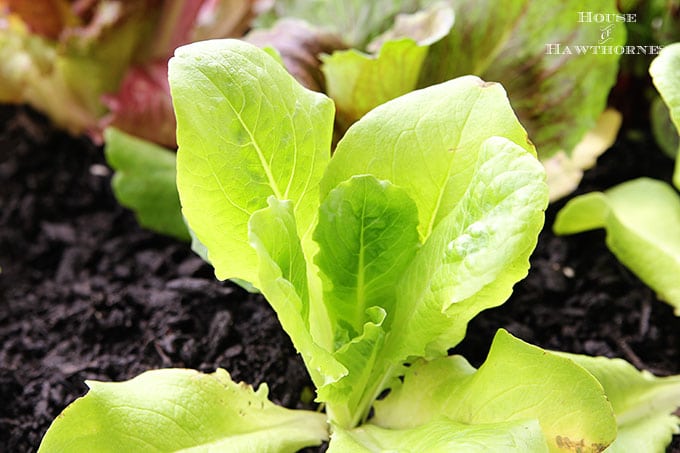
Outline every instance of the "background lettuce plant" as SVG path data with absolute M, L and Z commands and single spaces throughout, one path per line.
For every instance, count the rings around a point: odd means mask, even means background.
M 98 0 L 79 2 L 64 0 L 1 0 L 0 8 L 0 103 L 26 103 L 45 114 L 58 126 L 76 134 L 87 133 L 97 142 L 101 142 L 101 131 L 110 124 L 146 140 L 175 149 L 175 124 L 167 81 L 167 62 L 176 46 L 201 39 L 242 36 L 254 14 L 256 0 L 180 0 L 169 2 L 146 0 L 132 2 L 121 0 Z
M 582 170 L 594 165 L 594 159 L 612 145 L 621 120 L 611 112 L 599 125 L 598 120 L 606 107 L 608 93 L 616 81 L 620 55 L 578 51 L 575 49 L 598 45 L 619 46 L 626 44 L 626 28 L 620 21 L 608 24 L 608 36 L 603 43 L 601 24 L 579 22 L 579 11 L 589 11 L 595 14 L 618 14 L 615 0 L 592 2 L 581 0 L 557 1 L 514 0 L 499 7 L 496 2 L 457 0 L 435 1 L 420 1 L 420 10 L 415 14 L 399 16 L 391 28 L 364 46 L 352 45 L 353 49 L 336 51 L 322 59 L 328 94 L 336 103 L 341 124 L 348 125 L 379 104 L 412 90 L 468 74 L 499 82 L 506 88 L 511 104 L 537 146 L 540 158 L 547 167 L 552 200 L 573 192 L 582 176 Z M 315 15 L 312 9 L 299 13 L 297 8 L 291 7 L 281 13 L 298 14 L 316 24 L 326 24 L 323 14 Z M 292 0 L 283 3 L 301 6 L 306 1 Z M 587 134 L 592 131 L 603 140 L 592 140 Z M 351 17 L 353 8 L 340 8 Z M 334 4 L 334 0 L 322 0 L 315 3 Z
M 138 60 L 141 44 L 151 36 L 150 25 L 159 17 L 151 1 L 128 3 L 116 1 L 87 2 L 75 7 L 70 2 L 61 0 L 51 1 L 38 0 L 34 2 L 0 1 L 0 102 L 25 102 L 48 115 L 58 126 L 77 134 L 96 130 L 98 121 L 106 110 L 100 99 L 103 94 L 116 91 L 128 67 Z
M 657 379 L 610 360 L 561 356 L 524 343 L 502 330 L 497 333 L 486 361 L 477 371 L 460 356 L 447 357 L 447 351 L 464 338 L 467 322 L 481 310 L 502 304 L 515 282 L 525 276 L 548 201 L 544 171 L 501 86 L 470 75 L 407 94 L 369 112 L 349 129 L 330 158 L 334 108 L 329 98 L 299 86 L 273 55 L 238 40 L 204 41 L 178 49 L 170 65 L 170 82 L 178 123 L 178 185 L 184 214 L 193 232 L 204 246 L 219 278 L 237 278 L 259 288 L 271 304 L 307 366 L 326 414 L 275 407 L 266 398 L 266 386 L 255 392 L 249 386 L 233 383 L 222 369 L 209 376 L 186 370 L 154 370 L 122 384 L 90 383 L 91 391 L 64 411 L 45 436 L 40 451 L 292 451 L 330 438 L 329 452 L 398 450 L 415 451 L 485 450 L 520 451 L 601 451 L 621 438 L 621 451 L 639 442 L 662 449 L 679 421 L 669 413 L 679 404 L 680 378 Z M 380 402 L 377 397 L 389 388 L 391 393 Z M 649 426 L 650 416 L 662 423 Z
M 621 116 L 613 110 L 604 111 L 608 94 L 616 79 L 619 57 L 616 53 L 603 55 L 590 52 L 554 53 L 557 45 L 560 49 L 598 45 L 601 38 L 600 24 L 580 23 L 578 13 L 585 10 L 598 14 L 614 14 L 618 11 L 613 0 L 594 3 L 581 0 L 514 0 L 499 8 L 494 2 L 457 0 L 381 0 L 377 2 L 334 0 L 287 0 L 275 2 L 252 22 L 253 29 L 242 39 L 260 46 L 276 48 L 288 70 L 306 87 L 328 94 L 336 105 L 335 142 L 341 137 L 349 126 L 378 105 L 419 88 L 468 74 L 501 83 L 506 87 L 511 104 L 537 146 L 539 155 L 547 170 L 551 200 L 569 194 L 580 181 L 584 169 L 594 165 L 596 157 L 612 145 L 621 122 Z M 126 191 L 120 202 L 135 211 L 146 227 L 168 234 L 167 224 L 176 222 L 180 215 L 177 210 L 167 211 L 164 219 L 158 205 L 150 213 L 147 199 L 155 192 L 171 192 L 175 187 L 168 182 L 163 189 L 134 179 L 128 171 L 128 177 L 120 180 L 115 192 Z M 107 144 L 107 154 L 113 169 L 125 171 L 129 166 L 144 164 L 147 170 L 138 174 L 162 172 L 167 164 L 163 159 L 155 170 L 153 155 L 133 160 L 133 156 L 146 153 L 152 148 L 130 140 L 119 140 Z M 616 46 L 626 44 L 626 32 L 623 23 L 614 22 L 606 45 Z M 174 118 L 166 113 L 162 115 L 171 122 L 161 129 L 174 128 Z M 133 124 L 144 124 L 139 116 L 131 116 Z M 189 233 L 182 231 L 173 235 L 185 239 Z

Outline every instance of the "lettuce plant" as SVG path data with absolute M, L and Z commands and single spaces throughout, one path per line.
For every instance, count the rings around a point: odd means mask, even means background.
M 167 80 L 167 61 L 176 47 L 182 44 L 207 38 L 240 36 L 246 30 L 253 15 L 254 0 L 177 0 L 172 2 L 107 0 L 75 2 L 67 0 L 34 0 L 30 1 L 0 1 L 0 102 L 26 103 L 47 115 L 56 125 L 73 133 L 88 133 L 97 141 L 101 141 L 101 130 L 110 125 L 169 147 L 176 147 L 174 119 Z
M 75 133 L 97 130 L 97 120 L 106 112 L 100 100 L 102 94 L 115 91 L 127 68 L 135 61 L 141 43 L 149 38 L 149 25 L 157 18 L 156 5 L 149 1 L 138 2 L 102 1 L 82 2 L 77 5 L 64 0 L 27 2 L 0 2 L 0 102 L 27 103 L 49 116 L 58 126 Z
M 607 245 L 620 261 L 629 268 L 642 280 L 657 292 L 658 297 L 675 307 L 676 315 L 680 315 L 680 197 L 675 189 L 667 183 L 647 178 L 639 178 L 619 185 L 603 192 L 593 192 L 574 198 L 559 212 L 553 229 L 559 234 L 571 234 L 598 228 L 605 228 L 607 233 Z M 677 136 L 680 132 L 680 54 L 680 42 L 663 49 L 660 54 L 652 63 L 650 70 L 654 83 L 667 106 L 676 129 L 673 133 Z M 680 159 L 677 159 L 673 183 L 680 190 Z
M 446 355 L 464 336 L 468 321 L 482 310 L 505 302 L 515 282 L 526 275 L 548 200 L 545 173 L 501 86 L 469 75 L 405 95 L 374 109 L 353 125 L 330 156 L 334 111 L 332 101 L 297 84 L 274 55 L 238 40 L 198 42 L 178 49 L 170 63 L 169 77 L 178 124 L 177 181 L 184 215 L 221 279 L 239 279 L 258 288 L 270 302 L 305 363 L 326 413 L 283 409 L 266 400 L 267 391 L 232 382 L 225 370 L 206 375 L 187 370 L 154 370 L 122 384 L 90 383 L 90 392 L 66 409 L 46 434 L 39 451 L 292 451 L 330 439 L 330 452 L 401 451 L 601 451 L 614 442 L 618 432 L 663 449 L 679 420 L 669 414 L 679 402 L 680 378 L 656 379 L 611 361 L 562 356 L 531 346 L 500 329 L 484 364 L 477 371 L 461 357 Z M 652 415 L 661 425 L 645 425 Z M 620 451 L 631 445 L 624 439 Z
M 347 132 L 330 159 L 330 144 L 333 127 L 333 102 L 296 84 L 280 63 L 252 45 L 216 42 L 178 50 L 170 66 L 170 81 L 178 122 L 178 186 L 185 216 L 193 232 L 205 247 L 219 279 L 234 278 L 254 284 L 267 297 L 306 363 L 333 423 L 352 427 L 368 414 L 371 402 L 400 370 L 398 365 L 412 356 L 431 357 L 442 355 L 463 338 L 467 321 L 482 309 L 500 304 L 510 293 L 512 284 L 527 273 L 528 258 L 542 224 L 546 200 L 542 169 L 500 86 L 465 77 L 378 107 Z M 221 99 L 214 103 L 195 103 L 198 92 L 206 99 Z

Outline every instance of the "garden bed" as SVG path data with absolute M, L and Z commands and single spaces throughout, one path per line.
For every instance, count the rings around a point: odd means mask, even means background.
M 117 205 L 110 188 L 111 173 L 104 161 L 102 150 L 87 141 L 54 130 L 44 119 L 23 107 L 0 107 L 0 399 L 0 445 L 13 452 L 34 451 L 52 419 L 69 403 L 86 391 L 84 379 L 124 380 L 150 368 L 187 367 L 209 372 L 223 366 L 233 377 L 256 385 L 267 381 L 273 401 L 290 407 L 309 407 L 311 384 L 302 363 L 265 300 L 228 284 L 215 281 L 211 268 L 194 255 L 187 245 L 141 229 L 129 212 Z M 604 243 L 604 233 L 600 231 L 569 237 L 554 237 L 549 228 L 561 203 L 550 206 L 528 278 L 518 284 L 511 300 L 502 307 L 484 312 L 470 324 L 466 340 L 455 349 L 478 366 L 484 358 L 495 330 L 502 327 L 526 341 L 550 349 L 623 358 L 658 375 L 680 374 L 680 318 L 611 255 Z M 602 189 L 642 175 L 670 181 L 672 162 L 657 151 L 649 137 L 620 140 L 587 175 L 578 192 Z M 668 451 L 680 451 L 678 435 Z

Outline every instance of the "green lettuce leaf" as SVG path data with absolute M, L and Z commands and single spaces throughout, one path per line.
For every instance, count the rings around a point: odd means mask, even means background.
M 326 409 L 330 422 L 345 428 L 355 426 L 365 419 L 376 393 L 381 390 L 384 383 L 382 379 L 389 370 L 381 359 L 382 349 L 386 334 L 383 326 L 386 314 L 384 310 L 378 307 L 367 310 L 367 320 L 360 335 L 355 337 L 336 351 L 333 356 L 345 366 L 348 372 L 343 378 L 318 389 L 318 401 L 326 402 Z
M 650 124 L 652 133 L 655 140 L 663 152 L 671 158 L 675 158 L 680 147 L 680 137 L 671 117 L 668 107 L 660 96 L 656 96 L 651 102 L 650 111 Z
M 352 126 L 340 142 L 321 183 L 321 194 L 326 197 L 340 183 L 356 175 L 369 174 L 403 188 L 415 202 L 418 213 L 418 235 L 424 243 L 390 292 L 396 290 L 395 302 L 387 300 L 380 305 L 387 313 L 385 346 L 374 366 L 374 375 L 368 382 L 377 383 L 374 389 L 366 389 L 362 401 L 368 405 L 408 356 L 442 355 L 463 337 L 467 322 L 482 309 L 502 303 L 509 295 L 513 284 L 525 275 L 528 268 L 528 257 L 535 245 L 535 239 L 542 225 L 547 196 L 543 168 L 533 155 L 533 149 L 512 111 L 501 87 L 496 84 L 487 84 L 474 77 L 466 77 L 410 93 L 376 108 Z M 524 148 L 504 138 L 492 135 L 503 135 L 523 144 Z M 361 323 L 353 321 L 355 332 Z M 344 264 L 339 271 L 348 270 Z
M 340 128 L 344 130 L 354 122 L 375 107 L 399 96 L 408 93 L 416 88 L 420 68 L 427 54 L 427 47 L 421 46 L 409 37 L 384 43 L 377 55 L 370 55 L 354 49 L 334 52 L 331 56 L 322 56 L 323 65 L 322 69 L 325 77 L 328 94 L 336 103 Z
M 617 438 L 607 451 L 613 453 L 637 451 L 655 452 L 662 453 L 670 443 L 673 435 L 679 433 L 680 418 L 673 414 L 680 405 L 680 376 L 658 378 L 645 371 L 639 372 L 630 364 L 620 359 L 610 359 L 602 357 L 591 357 L 573 354 L 557 353 L 561 356 L 567 357 L 586 369 L 599 381 L 612 405 L 618 426 Z
M 382 45 L 389 41 L 405 38 L 410 38 L 420 45 L 428 46 L 446 36 L 449 32 L 454 23 L 454 13 L 447 0 L 445 0 L 435 2 L 420 10 L 414 13 L 400 13 L 395 17 L 393 26 L 370 42 L 367 47 L 367 51 L 374 52 L 379 50 Z
M 673 122 L 680 132 L 680 78 L 678 74 L 680 70 L 680 43 L 675 43 L 663 48 L 659 54 L 653 61 L 649 69 L 654 84 L 669 108 Z
M 654 59 L 650 66 L 649 71 L 654 83 L 669 111 L 671 119 L 676 128 L 676 132 L 680 135 L 680 43 L 676 43 L 663 48 L 658 57 Z M 673 180 L 676 187 L 680 189 L 680 158 L 677 158 L 674 176 Z
M 435 228 L 408 268 L 397 287 L 397 303 L 399 310 L 395 315 L 391 329 L 400 333 L 390 338 L 387 355 L 405 359 L 410 356 L 432 357 L 442 355 L 464 337 L 467 322 L 484 309 L 502 304 L 511 294 L 514 283 L 526 275 L 529 267 L 528 259 L 535 246 L 537 236 L 544 222 L 543 210 L 547 204 L 547 188 L 543 180 L 543 168 L 528 151 L 502 137 L 493 137 L 482 144 L 472 178 L 464 195 L 447 215 Z
M 421 67 L 427 54 L 429 45 L 447 35 L 453 24 L 453 12 L 446 3 L 440 2 L 427 9 L 411 15 L 398 15 L 392 28 L 371 43 L 368 48 L 374 53 L 368 54 L 355 49 L 334 52 L 330 55 L 322 56 L 323 65 L 322 69 L 326 82 L 326 92 L 335 102 L 338 113 L 337 121 L 343 131 L 370 110 L 387 101 L 412 91 L 416 88 Z
M 407 372 L 402 384 L 394 387 L 385 399 L 375 403 L 375 418 L 370 422 L 383 428 L 402 429 L 419 427 L 444 416 L 455 422 L 473 425 L 514 421 L 521 422 L 537 420 L 551 451 L 576 450 L 586 452 L 601 452 L 616 438 L 616 421 L 602 387 L 592 375 L 571 360 L 552 354 L 514 338 L 501 329 L 495 337 L 486 361 L 477 371 L 460 355 L 442 358 L 429 362 L 416 362 Z
M 88 381 L 89 393 L 73 403 L 52 423 L 40 446 L 39 452 L 169 452 L 229 451 L 234 452 L 294 452 L 303 447 L 317 445 L 327 438 L 327 423 L 324 414 L 307 411 L 286 409 L 275 405 L 267 399 L 267 388 L 264 384 L 256 391 L 246 384 L 233 382 L 226 371 L 218 370 L 211 375 L 183 369 L 165 369 L 146 372 L 129 381 L 114 383 Z
M 274 195 L 277 199 L 293 201 L 300 236 L 312 227 L 318 198 L 318 182 L 329 159 L 333 120 L 333 103 L 323 95 L 309 91 L 297 84 L 276 59 L 251 44 L 235 40 L 216 40 L 199 42 L 177 49 L 169 64 L 169 77 L 178 126 L 178 174 L 177 183 L 184 214 L 190 227 L 209 252 L 209 258 L 219 278 L 239 278 L 257 285 L 257 256 L 248 241 L 248 222 L 252 213 L 267 206 L 267 197 Z
M 417 227 L 418 215 L 415 205 L 403 189 L 395 187 L 387 181 L 380 181 L 369 175 L 353 177 L 332 190 L 320 206 L 319 222 L 313 237 L 320 247 L 315 259 L 321 274 L 324 301 L 333 331 L 333 346 L 337 359 L 349 369 L 349 375 L 338 384 L 319 389 L 319 400 L 325 401 L 334 421 L 343 426 L 354 426 L 363 415 L 362 409 L 366 408 L 381 382 L 377 377 L 386 369 L 373 370 L 380 358 L 386 330 L 390 327 L 385 317 L 396 311 L 396 285 L 419 246 Z
M 379 181 L 374 176 L 356 176 L 341 184 L 329 193 L 320 208 L 319 220 L 314 237 L 320 248 L 315 260 L 321 272 L 324 291 L 324 299 L 335 333 L 336 348 L 341 346 L 362 331 L 368 308 L 380 306 L 389 314 L 395 310 L 396 291 L 395 282 L 399 280 L 412 259 L 419 245 L 417 226 L 418 214 L 416 206 L 404 190 L 394 186 L 387 181 Z
M 254 213 L 249 221 L 249 236 L 250 242 L 257 254 L 259 262 L 259 288 L 277 313 L 282 326 L 291 338 L 293 343 L 304 359 L 313 381 L 318 388 L 337 381 L 348 373 L 347 369 L 332 356 L 331 327 L 323 305 L 315 294 L 309 295 L 314 291 L 310 287 L 307 275 L 307 264 L 297 231 L 292 202 L 278 200 L 271 196 L 268 201 L 269 206 Z
M 468 2 L 460 0 L 449 1 L 455 12 L 456 23 L 447 37 L 432 46 L 431 53 L 422 74 L 422 83 L 427 84 L 441 82 L 451 78 L 467 74 L 473 74 L 480 75 L 492 65 L 507 40 L 511 39 L 514 28 L 522 16 L 528 2 L 524 0 L 515 0 L 506 2 L 501 9 L 498 4 L 492 0 L 485 0 L 474 2 Z
M 375 306 L 365 311 L 366 322 L 357 336 L 339 347 L 328 343 L 333 339 L 328 315 L 321 311 L 323 304 L 318 296 L 310 295 L 303 249 L 297 234 L 291 203 L 287 201 L 281 202 L 270 196 L 269 207 L 255 212 L 250 221 L 250 240 L 259 257 L 261 290 L 276 312 L 283 327 L 290 336 L 296 348 L 301 354 L 317 388 L 318 396 L 317 400 L 327 403 L 329 418 L 344 426 L 352 426 L 363 413 L 356 409 L 362 404 L 366 407 L 369 403 L 362 400 L 363 395 L 375 391 L 376 383 L 369 381 L 373 376 L 373 366 L 381 349 L 384 333 L 382 326 L 385 316 L 385 311 Z
M 604 192 L 594 192 L 571 199 L 557 215 L 553 228 L 557 234 L 572 234 L 598 228 L 605 228 L 607 233 L 606 243 L 613 254 L 644 282 L 657 292 L 658 297 L 675 307 L 676 314 L 680 315 L 680 232 L 680 197 L 672 187 L 665 183 L 647 178 L 640 178 L 619 185 Z
M 175 153 L 149 142 L 136 138 L 114 128 L 108 128 L 105 132 L 105 150 L 107 161 L 116 172 L 113 178 L 112 184 L 115 196 L 122 205 L 133 210 L 140 224 L 149 229 L 187 241 L 192 240 L 182 217 L 176 185 L 176 157 Z
M 616 2 L 612 0 L 593 2 L 586 0 L 552 0 L 540 1 L 516 0 L 499 4 L 492 0 L 474 1 L 452 0 L 457 22 L 448 36 L 431 47 L 422 72 L 420 85 L 424 86 L 467 74 L 478 75 L 484 79 L 501 82 L 508 92 L 512 104 L 536 145 L 542 158 L 547 158 L 562 150 L 569 155 L 585 133 L 593 128 L 598 117 L 605 107 L 608 93 L 616 78 L 619 56 L 615 52 L 594 54 L 591 50 L 584 54 L 577 46 L 620 46 L 626 43 L 626 31 L 623 23 L 613 21 L 605 33 L 601 24 L 579 23 L 579 12 L 604 13 L 617 13 Z
M 442 417 L 415 428 L 399 430 L 391 430 L 372 425 L 365 425 L 350 431 L 335 429 L 331 437 L 328 453 L 395 452 L 399 451 L 441 453 L 460 451 L 472 453 L 494 451 L 512 453 L 539 453 L 549 451 L 537 420 L 518 421 L 473 425 L 458 423 Z

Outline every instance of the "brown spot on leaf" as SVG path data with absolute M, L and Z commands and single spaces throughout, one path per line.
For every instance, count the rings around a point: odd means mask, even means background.
M 586 445 L 585 439 L 573 440 L 566 436 L 561 436 L 557 435 L 555 439 L 557 446 L 561 449 L 578 453 L 600 453 L 605 450 L 608 446 L 598 443 L 594 443 Z

